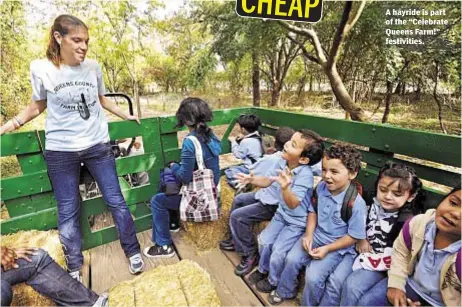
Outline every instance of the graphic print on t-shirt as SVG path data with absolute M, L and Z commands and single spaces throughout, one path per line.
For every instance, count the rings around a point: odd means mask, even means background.
M 79 112 L 81 118 L 85 120 L 89 119 L 91 115 L 91 110 L 96 104 L 97 95 L 95 97 L 95 91 L 96 85 L 90 82 L 78 81 L 69 81 L 57 85 L 54 89 L 55 94 L 57 94 L 57 99 L 59 103 L 59 107 L 69 112 Z

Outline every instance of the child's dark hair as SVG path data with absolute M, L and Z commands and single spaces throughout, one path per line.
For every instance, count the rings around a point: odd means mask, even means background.
M 351 173 L 355 173 L 359 171 L 361 167 L 361 163 L 362 157 L 360 151 L 351 145 L 343 143 L 336 143 L 324 151 L 324 156 L 330 159 L 339 159 L 342 163 Z
M 306 129 L 302 129 L 297 131 L 297 132 L 301 133 L 302 138 L 308 141 L 305 145 L 300 157 L 306 157 L 310 159 L 308 165 L 312 166 L 318 163 L 322 159 L 324 148 L 324 143 L 322 137 L 314 131 Z
M 440 203 L 445 199 L 455 192 L 461 190 L 461 183 L 462 182 L 458 181 L 450 192 L 444 196 L 444 197 L 441 201 Z
M 249 133 L 252 133 L 258 130 L 261 125 L 261 121 L 260 121 L 259 117 L 253 114 L 241 114 L 238 119 L 237 123 L 239 124 L 241 128 L 245 128 Z
M 276 131 L 275 136 L 275 142 L 274 147 L 275 147 L 277 151 L 282 151 L 284 147 L 285 143 L 289 141 L 295 132 L 295 130 L 289 127 L 281 127 Z
M 189 127 L 193 127 L 197 137 L 204 142 L 208 142 L 212 134 L 212 130 L 205 124 L 213 119 L 213 114 L 209 106 L 206 102 L 199 98 L 192 97 L 188 97 L 182 101 L 176 113 L 177 122 L 176 127 L 182 127 L 185 125 Z
M 377 189 L 380 180 L 384 177 L 389 177 L 394 179 L 391 184 L 398 181 L 398 187 L 399 191 L 409 191 L 410 195 L 416 194 L 415 198 L 410 202 L 401 208 L 401 210 L 406 208 L 413 212 L 414 215 L 423 212 L 423 204 L 425 196 L 421 180 L 417 177 L 416 172 L 412 167 L 406 165 L 401 163 L 388 162 L 380 169 L 375 185 L 375 189 Z

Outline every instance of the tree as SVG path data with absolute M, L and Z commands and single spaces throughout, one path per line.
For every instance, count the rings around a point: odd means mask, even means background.
M 26 20 L 24 14 L 24 6 L 22 2 L 18 1 L 2 1 L 0 4 L 0 67 L 0 91 L 1 111 L 2 118 L 9 118 L 17 114 L 22 107 L 30 102 L 29 66 L 24 63 L 29 63 L 31 59 L 31 55 L 28 50 L 27 43 Z
M 254 19 L 241 18 L 235 14 L 234 7 L 235 4 L 231 2 L 223 3 L 219 5 L 215 2 L 202 2 L 197 5 L 194 14 L 197 21 L 203 24 L 203 29 L 209 29 L 213 36 L 212 50 L 218 54 L 225 63 L 232 63 L 231 67 L 240 67 L 240 63 L 247 53 L 251 56 L 252 85 L 253 101 L 253 106 L 260 106 L 260 102 L 261 98 L 260 91 L 261 62 L 262 50 L 266 50 L 267 44 L 269 40 L 267 34 L 271 34 L 268 30 L 268 24 L 260 20 Z
M 278 40 L 274 41 L 273 45 L 268 50 L 264 52 L 264 57 L 267 69 L 262 68 L 261 70 L 266 76 L 271 86 L 271 101 L 269 105 L 273 107 L 279 105 L 280 93 L 282 90 L 287 73 L 294 59 L 297 55 L 300 49 L 300 46 L 292 40 L 285 37 L 283 37 Z
M 352 99 L 345 86 L 337 69 L 337 63 L 342 45 L 346 37 L 358 20 L 365 6 L 365 1 L 362 1 L 353 13 L 353 5 L 352 1 L 345 2 L 342 16 L 331 45 L 328 51 L 322 46 L 317 33 L 312 27 L 305 28 L 293 25 L 287 22 L 280 21 L 279 23 L 288 30 L 290 34 L 297 34 L 307 39 L 313 45 L 315 52 L 314 56 L 305 46 L 303 42 L 292 37 L 290 38 L 299 45 L 303 52 L 303 55 L 309 60 L 320 65 L 328 77 L 335 96 L 341 105 L 351 116 L 353 120 L 364 121 L 364 112 Z

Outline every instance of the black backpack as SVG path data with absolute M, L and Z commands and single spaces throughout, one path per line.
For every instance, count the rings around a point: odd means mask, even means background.
M 358 194 L 362 196 L 363 190 L 362 185 L 356 180 L 352 180 L 350 185 L 347 190 L 342 204 L 341 211 L 341 217 L 344 222 L 347 223 L 351 217 L 354 204 L 356 198 Z M 318 213 L 318 209 L 317 204 L 318 200 L 316 187 L 313 192 L 312 199 L 312 205 L 314 209 L 316 214 Z
M 261 154 L 260 158 L 264 155 L 264 151 L 262 135 L 257 135 L 255 134 L 248 137 L 246 138 L 254 138 L 258 140 L 259 140 L 262 150 L 262 156 Z M 258 161 L 255 158 L 251 157 L 248 158 L 251 160 L 252 164 L 256 163 Z M 243 138 L 235 141 L 239 144 L 245 138 Z

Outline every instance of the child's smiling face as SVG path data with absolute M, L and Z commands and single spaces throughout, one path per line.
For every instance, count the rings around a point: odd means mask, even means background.
M 284 146 L 282 158 L 286 160 L 288 164 L 308 164 L 310 160 L 306 157 L 300 157 L 308 141 L 304 138 L 300 132 L 295 132 L 292 137 Z
M 447 234 L 454 236 L 458 236 L 460 240 L 461 232 L 461 215 L 462 211 L 461 204 L 461 190 L 457 190 L 446 197 L 439 205 L 436 210 L 435 221 L 438 230 Z
M 353 173 L 348 170 L 345 166 L 340 159 L 328 159 L 325 155 L 322 160 L 322 180 L 326 183 L 328 191 L 334 196 L 339 194 L 346 189 L 350 182 L 352 180 L 356 177 L 357 173 Z

